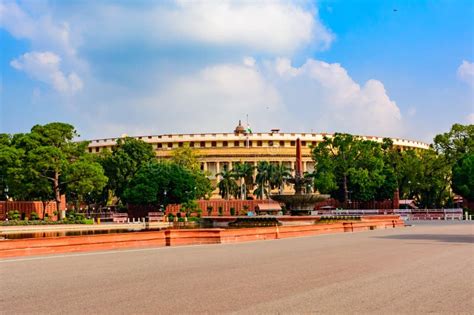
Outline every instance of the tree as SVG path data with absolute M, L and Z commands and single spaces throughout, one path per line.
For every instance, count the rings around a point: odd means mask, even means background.
M 383 151 L 380 144 L 373 141 L 360 139 L 348 134 L 336 134 L 331 138 L 326 138 L 312 149 L 312 156 L 315 163 L 314 180 L 318 190 L 323 193 L 329 193 L 335 198 L 345 202 L 349 201 L 349 192 L 354 199 L 365 201 L 373 200 L 383 194 L 384 196 L 389 195 L 391 189 L 392 196 L 395 189 L 394 184 L 384 186 L 386 178 L 390 173 L 388 169 L 384 169 Z
M 120 199 L 122 198 L 125 189 L 132 179 L 137 173 L 140 167 L 156 160 L 155 154 L 151 145 L 141 140 L 127 137 L 118 140 L 116 145 L 112 150 L 112 154 L 104 153 L 100 162 L 105 170 L 105 174 L 109 179 L 107 188 L 113 191 L 114 195 Z
M 208 178 L 208 174 L 201 170 L 201 164 L 198 159 L 199 158 L 192 149 L 187 146 L 175 149 L 172 153 L 171 161 L 190 170 L 195 178 L 196 186 L 196 194 L 203 197 L 207 198 L 212 193 L 213 189 L 211 182 Z
M 270 184 L 272 188 L 279 188 L 279 192 L 282 193 L 283 191 L 283 186 L 285 183 L 287 179 L 291 177 L 291 173 L 289 168 L 282 164 L 278 164 L 278 165 L 273 166 L 272 174 L 271 175 Z
M 258 162 L 256 170 L 257 170 L 256 181 L 257 187 L 254 191 L 254 195 L 263 199 L 264 195 L 266 195 L 268 199 L 271 186 L 271 180 L 274 175 L 274 166 L 265 160 Z
M 452 182 L 453 191 L 458 194 L 469 200 L 474 200 L 474 152 L 466 154 L 458 161 L 453 168 L 453 177 Z
M 196 182 L 194 174 L 188 169 L 171 161 L 162 161 L 158 162 L 150 162 L 142 166 L 131 180 L 124 192 L 123 197 L 124 201 L 131 204 L 144 205 L 163 205 L 165 208 L 168 204 L 183 203 L 192 200 L 202 198 L 196 188 Z
M 232 171 L 234 172 L 235 176 L 240 182 L 240 189 L 241 187 L 240 195 L 243 200 L 247 199 L 246 198 L 247 193 L 251 188 L 253 184 L 253 180 L 254 166 L 248 163 L 236 163 L 234 166 Z
M 444 154 L 449 162 L 454 164 L 458 161 L 466 154 L 474 152 L 474 124 L 468 125 L 454 124 L 449 132 L 445 133 L 435 136 L 433 146 L 435 150 L 438 154 Z
M 223 171 L 217 174 L 217 175 L 221 176 L 221 179 L 218 184 L 219 193 L 223 199 L 229 199 L 231 195 L 232 196 L 235 196 L 238 192 L 238 186 L 236 182 L 235 181 L 235 175 L 232 171 L 224 170 Z
M 67 186 L 66 190 L 68 194 L 69 200 L 75 200 L 77 204 L 83 201 L 91 201 L 86 198 L 92 194 L 96 194 L 102 192 L 107 183 L 108 179 L 104 174 L 104 170 L 100 164 L 96 162 L 92 156 L 85 155 L 69 166 L 65 179 Z

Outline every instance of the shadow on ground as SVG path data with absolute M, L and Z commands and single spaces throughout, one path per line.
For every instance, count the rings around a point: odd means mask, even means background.
M 431 234 L 401 234 L 399 235 L 394 235 L 375 237 L 376 238 L 386 239 L 409 240 L 422 240 L 433 241 L 453 243 L 469 243 L 474 244 L 474 235 L 453 235 Z

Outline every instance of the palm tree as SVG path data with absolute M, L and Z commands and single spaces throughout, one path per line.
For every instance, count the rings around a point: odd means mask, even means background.
M 274 188 L 278 187 L 279 189 L 280 195 L 283 191 L 283 186 L 285 183 L 287 179 L 291 177 L 291 173 L 289 168 L 282 164 L 277 164 L 279 165 L 273 165 L 271 181 L 271 185 L 273 189 Z
M 232 171 L 233 171 L 235 178 L 240 180 L 240 193 L 242 200 L 246 200 L 246 194 L 249 189 L 248 189 L 253 183 L 253 176 L 254 168 L 251 164 L 247 163 L 236 163 Z
M 274 167 L 268 162 L 266 161 L 260 161 L 257 165 L 257 172 L 256 179 L 257 187 L 254 193 L 256 195 L 263 199 L 264 193 L 268 198 L 269 190 L 267 187 L 269 188 L 271 181 L 272 176 Z
M 219 193 L 223 199 L 228 199 L 231 195 L 235 195 L 238 190 L 238 186 L 236 182 L 235 181 L 234 173 L 230 171 L 225 170 L 217 174 L 221 176 L 223 178 L 218 182 Z

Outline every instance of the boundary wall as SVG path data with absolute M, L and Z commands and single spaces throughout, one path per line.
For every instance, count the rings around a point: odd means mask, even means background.
M 43 219 L 43 203 L 40 201 L 0 201 L 0 220 L 6 220 L 8 211 L 13 211 L 18 210 L 21 216 L 25 217 L 30 218 L 32 212 L 36 213 L 40 219 Z M 47 213 L 50 218 L 54 220 L 55 218 L 54 212 L 57 210 L 55 201 L 49 201 L 46 205 L 45 213 Z M 61 208 L 66 210 L 66 200 L 65 195 L 61 195 Z
M 215 244 L 223 244 L 262 240 L 270 240 L 284 238 L 312 236 L 322 234 L 352 232 L 380 229 L 403 227 L 404 223 L 399 216 L 368 216 L 359 221 L 351 221 L 328 224 L 319 224 L 300 226 L 287 226 L 265 227 L 234 229 L 174 229 L 161 231 L 80 236 L 74 236 L 50 238 L 26 239 L 9 240 L 0 242 L 0 258 L 78 252 L 101 250 L 110 250 L 126 248 L 158 247 L 188 245 Z

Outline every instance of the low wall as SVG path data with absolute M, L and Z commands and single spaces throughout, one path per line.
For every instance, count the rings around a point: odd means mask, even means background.
M 360 221 L 344 222 L 329 224 L 319 224 L 300 226 L 285 226 L 232 229 L 181 229 L 149 232 L 123 233 L 99 235 L 77 236 L 49 238 L 8 240 L 0 242 L 0 258 L 61 253 L 128 248 L 155 247 L 208 244 L 235 243 L 249 241 L 278 239 L 283 238 L 311 236 L 322 234 L 350 232 L 401 227 L 405 226 L 399 216 L 376 216 L 364 218 Z
M 9 211 L 19 211 L 20 215 L 25 217 L 30 218 L 32 211 L 36 213 L 40 219 L 43 219 L 43 203 L 40 201 L 0 201 L 0 220 L 5 220 Z M 56 220 L 54 213 L 57 210 L 55 201 L 51 201 L 46 204 L 44 211 L 48 216 L 54 220 Z M 66 200 L 65 195 L 61 195 L 61 208 L 66 210 Z

